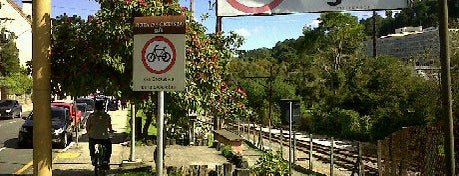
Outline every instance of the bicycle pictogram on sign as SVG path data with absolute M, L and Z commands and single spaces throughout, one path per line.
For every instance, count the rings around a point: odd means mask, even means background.
M 142 50 L 142 60 L 143 64 L 148 71 L 152 73 L 159 74 L 166 73 L 172 68 L 175 63 L 176 59 L 176 50 L 172 42 L 166 38 L 161 36 L 156 36 L 149 40 L 145 45 Z
M 166 51 L 166 47 L 162 47 L 162 49 L 158 49 L 158 46 L 160 45 L 155 45 L 153 52 L 147 54 L 147 60 L 148 62 L 152 62 L 156 61 L 156 60 L 165 62 L 169 62 L 171 58 L 171 54 L 170 53 Z

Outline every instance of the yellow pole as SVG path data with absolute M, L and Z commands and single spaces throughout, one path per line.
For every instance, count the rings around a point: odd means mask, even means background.
M 51 133 L 50 85 L 50 63 L 49 59 L 50 53 L 50 43 L 51 27 L 50 22 L 51 0 L 33 0 L 32 28 L 33 36 L 32 34 L 33 56 L 32 62 L 33 72 L 33 109 L 34 113 L 33 146 L 33 162 L 34 176 L 52 176 Z

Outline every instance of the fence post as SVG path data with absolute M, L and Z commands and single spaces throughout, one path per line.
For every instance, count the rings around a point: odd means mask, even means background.
M 209 175 L 208 172 L 208 165 L 200 165 L 199 168 L 199 176 L 205 176 Z
M 296 134 L 297 133 L 293 132 L 293 164 L 297 163 L 296 162 L 297 157 L 296 152 L 297 152 L 296 150 L 297 146 L 296 148 L 297 143 L 296 138 Z
M 334 166 L 334 155 L 333 157 L 334 151 L 334 139 L 335 138 L 331 137 L 330 153 L 330 176 L 333 176 Z
M 230 163 L 224 163 L 223 166 L 224 172 L 224 176 L 232 176 L 233 174 L 233 165 Z
M 216 170 L 215 168 L 216 172 L 216 176 L 224 176 L 223 165 L 216 165 Z
M 252 134 L 253 138 L 253 144 L 256 148 L 257 144 L 257 132 L 256 125 L 254 122 L 253 127 L 253 136 Z
M 312 172 L 313 168 L 313 160 L 312 162 L 313 158 L 313 137 L 311 133 L 309 135 L 310 140 L 309 147 L 310 145 L 309 154 L 309 168 Z
M 362 145 L 360 141 L 358 141 L 358 175 L 360 176 L 364 176 L 364 166 L 362 156 Z
M 259 129 L 259 140 L 258 138 L 259 149 L 264 150 L 263 143 L 263 139 L 262 128 L 262 124 L 260 124 Z
M 283 131 L 284 130 L 280 129 L 280 143 L 279 141 L 280 146 L 280 150 L 281 158 L 283 158 Z
M 377 143 L 377 156 L 378 154 L 377 158 L 378 174 L 378 176 L 382 176 L 382 165 L 381 161 L 382 155 L 382 147 L 381 140 L 378 140 Z

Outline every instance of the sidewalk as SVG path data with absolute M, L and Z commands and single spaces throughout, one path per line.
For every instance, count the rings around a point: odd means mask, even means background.
M 119 175 L 123 169 L 128 169 L 132 165 L 135 167 L 148 166 L 155 167 L 153 156 L 156 146 L 135 146 L 135 159 L 141 163 L 129 163 L 131 148 L 127 146 L 128 135 L 125 133 L 127 121 L 127 110 L 109 111 L 112 118 L 113 129 L 117 132 L 112 140 L 112 155 L 110 163 L 110 170 L 106 173 L 109 175 Z M 53 149 L 53 158 L 52 171 L 54 176 L 73 176 L 77 175 L 86 176 L 90 176 L 94 175 L 94 166 L 92 166 L 89 155 L 88 140 L 85 129 L 81 129 L 79 141 L 75 141 L 65 149 Z M 221 152 L 207 146 L 189 146 L 167 145 L 165 149 L 165 165 L 170 166 L 208 165 L 210 170 L 214 170 L 216 165 L 221 165 L 229 161 L 221 155 Z M 250 166 L 253 166 L 261 154 L 245 146 L 242 152 L 248 161 Z M 33 169 L 31 168 L 21 175 L 33 175 Z M 293 172 L 293 176 L 302 175 L 297 172 Z M 163 171 L 167 170 L 164 167 Z

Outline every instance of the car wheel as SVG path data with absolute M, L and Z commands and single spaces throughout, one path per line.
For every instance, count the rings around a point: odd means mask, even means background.
M 64 135 L 62 139 L 60 144 L 59 145 L 60 148 L 65 148 L 67 146 L 68 142 L 68 135 L 65 131 L 64 134 Z
M 22 118 L 22 111 L 23 110 L 19 111 L 18 116 L 18 118 Z
M 26 147 L 26 143 L 23 141 L 22 137 L 19 136 L 18 139 L 18 145 L 17 143 L 18 147 L 19 148 L 25 148 Z

